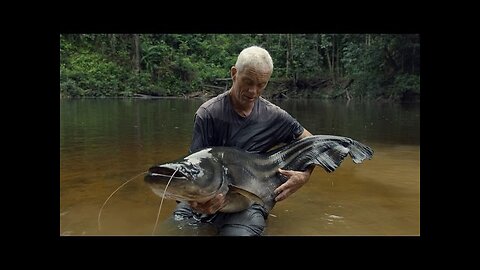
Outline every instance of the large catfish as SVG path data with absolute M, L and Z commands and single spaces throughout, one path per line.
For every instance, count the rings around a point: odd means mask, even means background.
M 174 200 L 205 202 L 220 193 L 226 194 L 227 205 L 219 211 L 224 212 L 237 212 L 247 208 L 254 203 L 262 204 L 269 212 L 275 204 L 275 197 L 274 190 L 286 181 L 286 177 L 278 172 L 278 167 L 287 170 L 303 171 L 309 166 L 313 164 L 321 166 L 328 172 L 334 171 L 349 153 L 354 163 L 361 163 L 364 159 L 372 159 L 373 151 L 370 147 L 346 137 L 326 135 L 310 136 L 263 154 L 247 152 L 233 147 L 209 147 L 193 153 L 178 160 L 153 166 L 149 170 L 144 179 L 157 195 Z M 167 183 L 168 187 L 164 194 Z

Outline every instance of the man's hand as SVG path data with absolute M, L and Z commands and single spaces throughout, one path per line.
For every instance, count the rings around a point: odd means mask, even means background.
M 219 194 L 214 197 L 208 201 L 204 203 L 201 203 L 193 201 L 189 202 L 190 205 L 193 210 L 200 213 L 209 214 L 213 214 L 215 213 L 222 208 L 223 208 L 226 202 L 225 197 L 223 194 Z
M 279 172 L 288 178 L 286 182 L 281 185 L 274 191 L 277 195 L 275 199 L 277 202 L 285 199 L 289 196 L 295 192 L 307 182 L 314 168 L 312 168 L 305 171 L 306 172 L 298 171 L 286 170 L 278 169 Z

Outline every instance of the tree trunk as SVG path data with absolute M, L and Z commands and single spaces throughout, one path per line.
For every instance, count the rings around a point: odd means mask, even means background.
M 366 45 L 369 46 L 371 45 L 371 35 L 370 34 L 366 34 Z
M 401 53 L 401 73 L 404 73 L 404 66 L 405 56 L 404 58 L 405 54 L 405 50 L 402 50 Z
M 415 70 L 415 43 L 413 46 L 412 62 L 412 74 L 414 74 Z
M 321 58 L 319 42 L 318 43 L 319 37 L 318 39 L 319 35 L 317 34 L 315 34 L 314 39 L 315 43 L 314 47 L 316 55 L 315 56 L 315 63 L 320 63 L 320 58 Z M 317 67 L 317 71 L 321 72 L 321 65 L 320 65 L 318 66 Z M 317 73 L 316 71 L 315 73 Z
M 290 45 L 289 39 L 289 35 L 291 34 L 286 34 L 287 45 L 286 58 L 286 63 L 285 67 L 286 65 L 285 77 L 288 78 L 289 70 L 290 48 L 289 43 Z
M 327 46 L 325 49 L 325 53 L 327 60 L 329 71 L 331 75 L 332 73 L 333 68 L 332 64 L 332 60 L 333 61 L 330 56 L 329 48 Z M 333 46 L 333 38 L 332 40 L 332 48 Z
M 340 58 L 340 48 L 339 43 L 341 42 L 337 42 L 336 49 L 336 61 L 337 77 L 340 77 L 341 79 L 341 75 Z
M 139 34 L 133 34 L 133 38 L 134 44 L 133 48 L 134 50 L 134 55 L 133 59 L 134 71 L 138 74 L 140 70 L 140 41 Z
M 393 75 L 397 73 L 399 69 L 398 65 L 395 60 L 393 56 L 393 54 L 388 48 L 385 44 L 383 49 L 384 51 L 384 58 L 385 64 L 384 71 L 386 74 L 387 78 L 391 78 Z
M 110 41 L 111 53 L 114 54 L 116 53 L 116 39 L 115 34 L 108 35 L 110 36 Z
M 332 54 L 331 61 L 332 63 L 331 68 L 331 72 L 333 83 L 334 84 L 336 83 L 335 70 L 335 51 L 336 45 L 335 38 L 335 34 L 333 34 L 332 37 Z
M 293 36 L 294 35 L 290 34 L 290 62 L 293 63 L 293 49 L 294 51 L 293 44 Z M 297 71 L 295 67 L 292 68 L 293 82 L 294 88 L 296 91 L 297 79 Z
M 345 90 L 346 94 L 346 97 L 349 102 L 351 99 L 351 97 L 348 90 Z

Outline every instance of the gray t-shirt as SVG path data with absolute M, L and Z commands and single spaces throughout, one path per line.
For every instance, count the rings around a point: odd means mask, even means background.
M 251 152 L 266 152 L 271 148 L 281 143 L 290 143 L 303 133 L 304 129 L 297 120 L 284 110 L 261 97 L 256 100 L 252 111 L 250 115 L 246 117 L 242 117 L 235 112 L 232 106 L 229 95 L 229 90 L 209 100 L 200 106 L 195 115 L 195 121 L 192 142 L 190 148 L 190 153 L 207 147 L 218 146 L 225 146 L 236 147 Z

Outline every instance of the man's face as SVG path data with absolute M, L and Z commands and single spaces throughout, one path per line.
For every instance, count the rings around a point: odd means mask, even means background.
M 243 105 L 247 104 L 252 103 L 261 95 L 263 91 L 266 87 L 271 75 L 271 71 L 267 70 L 255 69 L 250 67 L 246 67 L 243 71 L 239 72 L 234 66 L 231 71 L 233 81 L 235 90 L 235 96 L 239 103 Z

